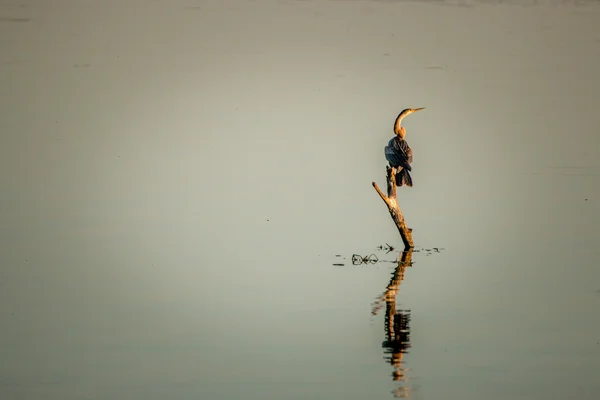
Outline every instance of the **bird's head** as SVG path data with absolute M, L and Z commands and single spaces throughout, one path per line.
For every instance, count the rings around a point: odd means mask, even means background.
M 425 107 L 422 107 L 418 108 L 408 108 L 403 110 L 400 115 L 404 114 L 404 116 L 406 116 L 418 111 L 425 109 Z
M 415 112 L 425 109 L 425 107 L 420 107 L 422 108 L 409 108 L 405 109 L 400 113 L 396 119 L 394 126 L 394 132 L 402 137 L 404 137 L 406 133 L 406 130 L 401 126 L 401 122 L 403 118 Z

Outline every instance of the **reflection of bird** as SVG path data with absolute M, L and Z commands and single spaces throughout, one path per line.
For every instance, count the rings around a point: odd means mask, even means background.
M 396 180 L 397 186 L 402 186 L 404 185 L 412 187 L 412 179 L 410 174 L 411 168 L 411 164 L 413 160 L 412 151 L 405 139 L 406 129 L 401 126 L 401 122 L 404 117 L 417 111 L 423 110 L 425 107 L 415 109 L 409 108 L 402 111 L 398 116 L 395 122 L 394 127 L 395 137 L 389 141 L 385 148 L 385 156 L 391 167 L 396 168 Z

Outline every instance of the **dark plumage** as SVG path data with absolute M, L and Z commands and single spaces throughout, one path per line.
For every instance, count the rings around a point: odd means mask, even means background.
M 406 140 L 403 139 L 398 135 L 389 141 L 387 146 L 385 148 L 385 153 L 386 159 L 392 167 L 396 168 L 397 171 L 396 176 L 396 180 L 397 186 L 403 186 L 403 185 L 411 187 L 413 186 L 412 179 L 410 173 L 412 169 L 411 164 L 413 160 L 412 151 Z

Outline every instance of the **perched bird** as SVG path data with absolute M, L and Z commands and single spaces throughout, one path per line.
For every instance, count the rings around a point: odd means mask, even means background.
M 412 187 L 413 185 L 410 173 L 413 159 L 412 151 L 405 139 L 406 133 L 406 129 L 401 124 L 402 119 L 408 115 L 424 109 L 425 107 L 413 109 L 411 108 L 405 109 L 400 113 L 396 119 L 394 126 L 395 137 L 392 138 L 385 147 L 385 156 L 391 167 L 396 168 L 396 182 L 397 186 L 407 186 Z

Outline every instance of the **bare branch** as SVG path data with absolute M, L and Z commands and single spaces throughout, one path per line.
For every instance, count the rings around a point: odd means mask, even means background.
M 376 182 L 372 182 L 372 184 L 375 189 L 380 196 L 381 198 L 388 207 L 390 207 L 389 198 L 381 191 Z
M 401 210 L 396 197 L 396 181 L 395 177 L 396 173 L 396 169 L 388 166 L 386 168 L 386 175 L 388 196 L 385 196 L 374 181 L 372 184 L 375 189 L 387 206 L 391 216 L 399 231 L 406 250 L 413 248 L 414 246 L 412 238 L 412 230 L 407 227 Z

